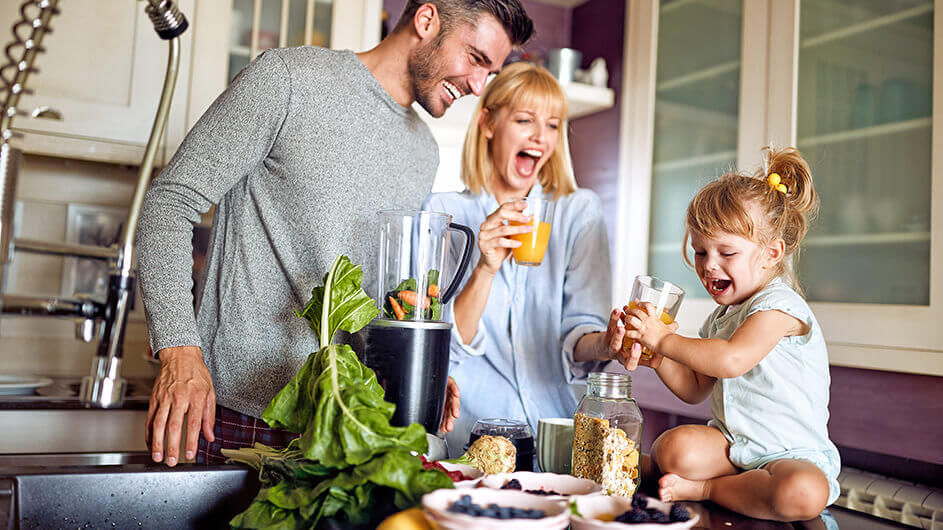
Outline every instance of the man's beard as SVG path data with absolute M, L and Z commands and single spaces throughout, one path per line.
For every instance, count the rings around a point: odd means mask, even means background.
M 441 99 L 438 93 L 442 79 L 442 72 L 437 63 L 441 59 L 437 57 L 443 38 L 442 31 L 433 41 L 414 51 L 408 59 L 408 72 L 410 77 L 413 99 L 417 102 L 433 117 L 440 117 L 444 114 L 448 107 L 437 108 L 433 106 L 435 99 Z

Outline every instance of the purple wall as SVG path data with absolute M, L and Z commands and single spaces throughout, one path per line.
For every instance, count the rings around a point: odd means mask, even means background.
M 833 442 L 840 447 L 860 450 L 896 457 L 943 465 L 943 378 L 930 376 L 832 366 L 831 371 L 829 434 Z M 704 420 L 710 417 L 709 405 L 706 401 L 698 405 L 687 405 L 672 395 L 651 370 L 643 369 L 632 374 L 632 394 L 646 412 L 646 422 L 650 415 L 654 421 L 646 433 L 643 448 L 650 447 L 650 441 L 668 426 L 664 424 L 664 414 Z
M 605 212 L 610 240 L 610 248 L 614 250 L 614 236 L 616 232 L 617 190 L 619 155 L 619 137 L 623 58 L 625 7 L 625 0 L 592 0 L 573 9 L 571 46 L 583 53 L 583 69 L 596 57 L 604 57 L 609 73 L 609 86 L 615 93 L 615 106 L 607 110 L 574 120 L 570 124 L 570 140 L 575 176 L 579 186 L 591 189 L 600 197 Z

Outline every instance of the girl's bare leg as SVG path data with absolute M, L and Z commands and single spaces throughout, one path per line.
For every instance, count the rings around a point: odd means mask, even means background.
M 773 461 L 763 468 L 704 480 L 691 480 L 674 473 L 666 474 L 659 482 L 660 496 L 663 501 L 699 500 L 710 500 L 733 511 L 755 518 L 785 521 L 803 521 L 815 518 L 825 509 L 829 493 L 828 481 L 824 473 L 815 465 L 807 461 L 791 459 Z
M 673 473 L 690 480 L 704 480 L 724 475 L 736 474 L 739 470 L 728 459 L 729 444 L 723 434 L 716 428 L 703 425 L 680 425 L 661 434 L 653 444 L 651 454 L 652 461 L 647 472 L 652 473 Z

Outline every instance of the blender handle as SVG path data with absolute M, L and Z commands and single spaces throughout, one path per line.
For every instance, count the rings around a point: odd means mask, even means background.
M 441 304 L 447 304 L 456 293 L 459 284 L 466 271 L 471 254 L 472 249 L 472 245 L 475 239 L 475 234 L 470 228 L 464 225 L 450 222 L 448 229 L 462 232 L 466 238 L 461 257 L 457 268 L 450 283 L 440 298 Z

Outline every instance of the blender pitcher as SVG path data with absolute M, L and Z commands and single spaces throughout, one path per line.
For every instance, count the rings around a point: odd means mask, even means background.
M 468 227 L 451 222 L 451 216 L 441 213 L 422 211 L 402 211 L 390 210 L 379 212 L 380 228 L 378 303 L 382 318 L 399 320 L 422 321 L 441 321 L 442 306 L 451 300 L 465 271 L 475 235 Z M 465 243 L 458 268 L 449 284 L 445 286 L 447 260 L 449 249 L 449 230 L 464 233 Z
M 379 383 L 385 389 L 385 400 L 397 405 L 391 423 L 397 426 L 404 426 L 414 422 L 422 424 L 428 433 L 436 433 L 441 419 L 448 375 L 451 323 L 442 320 L 443 308 L 454 296 L 465 273 L 475 240 L 474 232 L 466 226 L 451 222 L 451 216 L 443 213 L 420 211 L 380 211 L 379 275 L 377 303 L 381 314 L 361 331 L 364 346 L 362 362 L 376 372 Z M 457 268 L 448 282 L 447 264 L 449 253 L 449 231 L 460 231 L 465 237 Z

